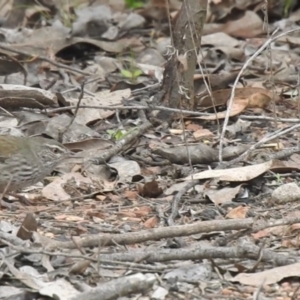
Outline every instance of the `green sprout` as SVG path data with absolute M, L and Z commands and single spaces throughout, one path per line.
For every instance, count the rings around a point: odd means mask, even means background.
M 124 138 L 129 134 L 135 130 L 137 129 L 135 128 L 131 128 L 127 131 L 124 129 L 111 130 L 107 130 L 107 133 L 116 141 L 118 141 Z
M 143 7 L 143 3 L 142 1 L 130 0 L 125 0 L 126 6 L 131 9 L 134 9 Z
M 130 70 L 123 69 L 122 68 L 121 73 L 123 76 L 124 77 L 131 80 L 133 82 L 135 82 L 138 77 L 142 74 L 142 71 L 139 69 L 131 67 Z

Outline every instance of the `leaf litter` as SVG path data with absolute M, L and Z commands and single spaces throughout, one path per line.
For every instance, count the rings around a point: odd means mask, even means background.
M 300 7 L 297 1 L 269 1 L 266 8 L 264 1 L 208 1 L 208 8 L 201 41 L 201 49 L 196 70 L 192 76 L 195 95 L 189 98 L 183 86 L 177 91 L 195 107 L 185 102 L 175 108 L 166 101 L 156 102 L 157 95 L 163 91 L 174 70 L 167 67 L 172 57 L 176 56 L 178 69 L 183 73 L 189 71 L 189 61 L 181 49 L 172 49 L 170 29 L 182 21 L 182 1 L 131 1 L 127 0 L 87 1 L 32 1 L 11 0 L 0 6 L 1 27 L 0 58 L 0 134 L 31 136 L 40 135 L 59 140 L 75 154 L 71 160 L 63 163 L 41 183 L 8 196 L 1 211 L 0 232 L 2 264 L 0 299 L 38 298 L 45 299 L 215 299 L 239 298 L 300 299 L 298 278 L 299 200 L 299 124 L 298 54 Z M 173 114 L 172 122 L 161 116 L 161 112 Z

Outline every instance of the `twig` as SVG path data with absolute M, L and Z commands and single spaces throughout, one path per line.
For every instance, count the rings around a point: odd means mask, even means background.
M 95 263 L 99 261 L 99 259 L 92 256 L 83 255 L 60 252 L 52 252 L 41 250 L 23 247 L 18 247 L 13 245 L 2 239 L 1 242 L 15 250 L 15 252 L 10 253 L 4 256 L 7 258 L 13 257 L 21 253 L 30 254 L 37 254 L 51 256 L 49 257 L 59 256 L 82 260 L 90 261 Z M 162 266 L 156 266 L 146 265 L 139 263 L 131 261 L 128 262 L 124 261 L 120 261 L 107 259 L 103 259 L 102 254 L 100 256 L 100 262 L 103 267 L 105 264 L 105 268 L 111 268 L 107 265 L 114 265 L 114 268 L 122 268 L 121 267 L 128 269 L 143 270 L 149 272 L 162 272 L 166 270 L 171 268 L 170 267 Z
M 151 106 L 151 107 L 143 105 L 137 105 L 133 106 L 129 105 L 125 106 L 121 105 L 115 106 L 89 106 L 85 105 L 83 106 L 79 106 L 79 108 L 94 109 L 116 110 L 127 109 L 145 110 L 149 109 L 166 111 L 175 112 L 180 112 L 187 115 L 202 116 L 209 116 L 212 114 L 206 113 L 196 112 L 187 110 L 183 110 L 172 108 L 161 106 Z M 61 112 L 71 110 L 69 109 L 74 109 L 78 106 L 68 106 L 64 107 L 51 109 L 47 109 L 43 110 L 44 113 L 48 113 L 48 114 Z
M 183 236 L 189 236 L 194 234 L 205 233 L 215 231 L 222 231 L 235 230 L 250 229 L 254 232 L 271 227 L 294 224 L 300 222 L 300 217 L 294 217 L 294 218 L 275 220 L 276 221 L 264 222 L 260 221 L 256 224 L 252 218 L 235 220 L 224 220 L 210 221 L 196 222 L 192 224 L 168 227 L 169 228 L 157 228 L 149 230 L 142 230 L 138 232 L 133 232 L 118 234 L 110 234 L 92 235 L 78 239 L 78 245 L 81 247 L 97 247 L 99 243 L 108 246 L 113 245 L 116 243 L 124 245 L 125 244 L 131 244 L 144 242 L 149 240 L 153 240 Z M 74 242 L 66 242 L 54 241 L 45 248 L 51 250 L 57 248 L 74 249 Z
M 219 258 L 224 259 L 247 258 L 256 260 L 260 253 L 260 247 L 248 242 L 246 243 L 238 243 L 237 247 L 223 247 L 203 246 L 199 247 L 197 244 L 193 247 L 186 249 L 167 249 L 135 251 L 106 254 L 101 254 L 99 257 L 101 264 L 110 265 L 117 265 L 124 266 L 124 268 L 133 267 L 148 270 L 151 272 L 160 272 L 165 271 L 166 267 L 156 266 L 147 266 L 136 263 L 137 259 L 139 261 L 143 260 L 149 263 L 159 262 L 161 263 L 176 260 L 187 261 L 185 260 L 215 259 Z M 61 252 L 53 252 L 29 248 L 12 246 L 13 249 L 17 251 L 9 254 L 4 257 L 8 258 L 19 253 L 40 254 L 51 256 L 61 256 L 95 262 L 98 260 L 95 257 Z M 261 254 L 261 261 L 270 261 L 279 266 L 290 264 L 298 261 L 298 257 L 295 255 L 286 256 L 275 252 L 271 250 L 265 249 Z M 6 241 L 2 241 L 6 244 Z
M 138 273 L 133 275 L 121 277 L 98 285 L 94 288 L 78 294 L 78 295 L 69 299 L 74 300 L 94 300 L 98 299 L 105 300 L 115 299 L 135 293 L 140 293 L 145 292 L 153 286 L 156 280 L 155 275 L 151 274 L 144 274 Z M 99 294 L 101 296 L 99 299 Z
M 70 122 L 65 128 L 63 132 L 61 133 L 61 137 L 67 132 L 73 123 L 77 115 L 78 111 L 80 107 L 80 104 L 83 98 L 84 94 L 84 87 L 85 83 L 83 82 L 81 85 L 81 90 L 79 95 L 77 104 L 75 108 L 75 111 Z
M 196 180 L 188 183 L 174 196 L 172 204 L 171 213 L 168 219 L 168 225 L 170 226 L 174 226 L 174 221 L 178 214 L 178 209 L 179 203 L 186 192 L 187 192 L 199 182 L 200 181 Z M 180 238 L 175 238 L 176 242 L 182 247 L 186 247 L 186 243 Z
M 179 226 L 174 226 L 166 228 L 157 228 L 149 230 L 142 230 L 138 232 L 133 232 L 118 234 L 110 234 L 92 235 L 78 239 L 78 244 L 81 247 L 98 247 L 99 242 L 107 246 L 113 245 L 116 243 L 121 245 L 138 243 L 154 239 L 155 240 L 165 238 L 170 238 L 182 236 L 186 236 L 198 233 L 217 231 L 237 230 L 244 229 L 250 229 L 254 223 L 252 219 L 245 219 L 243 220 L 224 220 L 212 221 L 198 222 L 191 224 Z M 48 250 L 57 248 L 74 249 L 74 242 L 63 242 L 55 241 L 46 247 Z
M 300 127 L 300 124 L 297 124 L 293 126 L 286 129 L 277 131 L 271 135 L 265 137 L 255 144 L 253 145 L 246 151 L 241 155 L 235 159 L 225 163 L 219 166 L 222 168 L 225 168 L 231 165 L 235 164 L 239 162 L 248 155 L 254 150 L 258 148 L 262 145 L 270 141 L 279 137 L 280 136 L 285 135 L 290 132 Z
M 300 119 L 298 118 L 279 118 L 275 119 L 274 117 L 262 116 L 256 116 L 240 115 L 239 118 L 245 120 L 251 120 L 270 121 L 274 122 L 278 121 L 278 122 L 295 123 L 299 123 L 300 121 Z
M 223 159 L 222 157 L 223 149 L 224 138 L 229 119 L 230 113 L 235 95 L 235 90 L 240 79 L 243 73 L 250 63 L 251 62 L 270 44 L 279 38 L 280 38 L 293 32 L 298 31 L 300 30 L 300 28 L 290 30 L 276 36 L 273 35 L 277 33 L 279 29 L 278 27 L 274 32 L 271 38 L 266 41 L 246 62 L 238 74 L 233 85 L 231 92 L 230 99 L 229 99 L 225 118 L 220 138 L 219 155 L 219 162 L 221 163 Z
M 182 200 L 183 195 L 187 192 L 193 187 L 200 182 L 197 180 L 187 183 L 175 196 L 174 196 L 172 204 L 172 211 L 168 219 L 168 222 L 169 226 L 173 226 L 174 224 L 174 219 L 177 217 L 178 213 L 178 208 L 180 200 Z

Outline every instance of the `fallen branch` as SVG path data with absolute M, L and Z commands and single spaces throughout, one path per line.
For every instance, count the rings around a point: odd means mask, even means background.
M 97 300 L 102 299 L 100 300 L 116 299 L 122 296 L 125 296 L 134 293 L 144 292 L 148 289 L 155 283 L 156 279 L 155 275 L 151 274 L 143 274 L 139 273 L 134 275 L 123 277 L 103 283 L 92 289 L 75 296 L 74 298 L 71 298 L 71 300 Z
M 170 238 L 182 236 L 189 236 L 195 234 L 217 231 L 239 230 L 252 228 L 254 221 L 250 219 L 238 220 L 225 220 L 211 221 L 197 222 L 193 224 L 174 226 L 166 228 L 158 228 L 129 233 L 117 234 L 112 234 L 90 235 L 86 237 L 75 239 L 78 247 L 90 247 L 109 246 L 118 244 L 125 245 L 139 243 L 151 240 L 157 240 L 165 238 Z M 72 242 L 64 242 L 54 241 L 45 248 L 49 250 L 61 248 L 62 249 L 75 249 L 77 246 Z
M 53 241 L 45 247 L 48 251 L 59 248 L 64 249 L 74 249 L 80 247 L 90 247 L 109 246 L 118 244 L 125 245 L 144 242 L 151 240 L 157 240 L 165 238 L 170 238 L 182 236 L 189 236 L 194 234 L 214 232 L 215 231 L 224 231 L 233 230 L 252 229 L 251 232 L 255 232 L 266 228 L 285 225 L 289 225 L 300 222 L 300 217 L 293 218 L 285 219 L 267 222 L 259 221 L 255 222 L 250 218 L 246 219 L 209 221 L 197 222 L 193 224 L 173 226 L 166 228 L 158 228 L 129 233 L 117 234 L 90 235 L 85 237 L 76 239 L 76 246 L 73 241 L 67 242 Z

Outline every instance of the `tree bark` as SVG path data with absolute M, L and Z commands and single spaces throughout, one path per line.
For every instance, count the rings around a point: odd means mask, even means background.
M 175 108 L 190 109 L 194 109 L 195 102 L 194 99 L 194 75 L 197 62 L 197 55 L 198 55 L 201 43 L 201 38 L 203 26 L 206 19 L 206 14 L 208 2 L 207 0 L 202 0 L 192 1 L 184 0 L 181 9 L 178 14 L 175 23 L 174 29 L 172 33 L 172 48 L 169 59 L 166 65 L 164 73 L 164 77 L 160 102 L 165 106 Z M 171 113 L 161 112 L 158 115 L 158 119 L 169 120 L 174 116 Z

